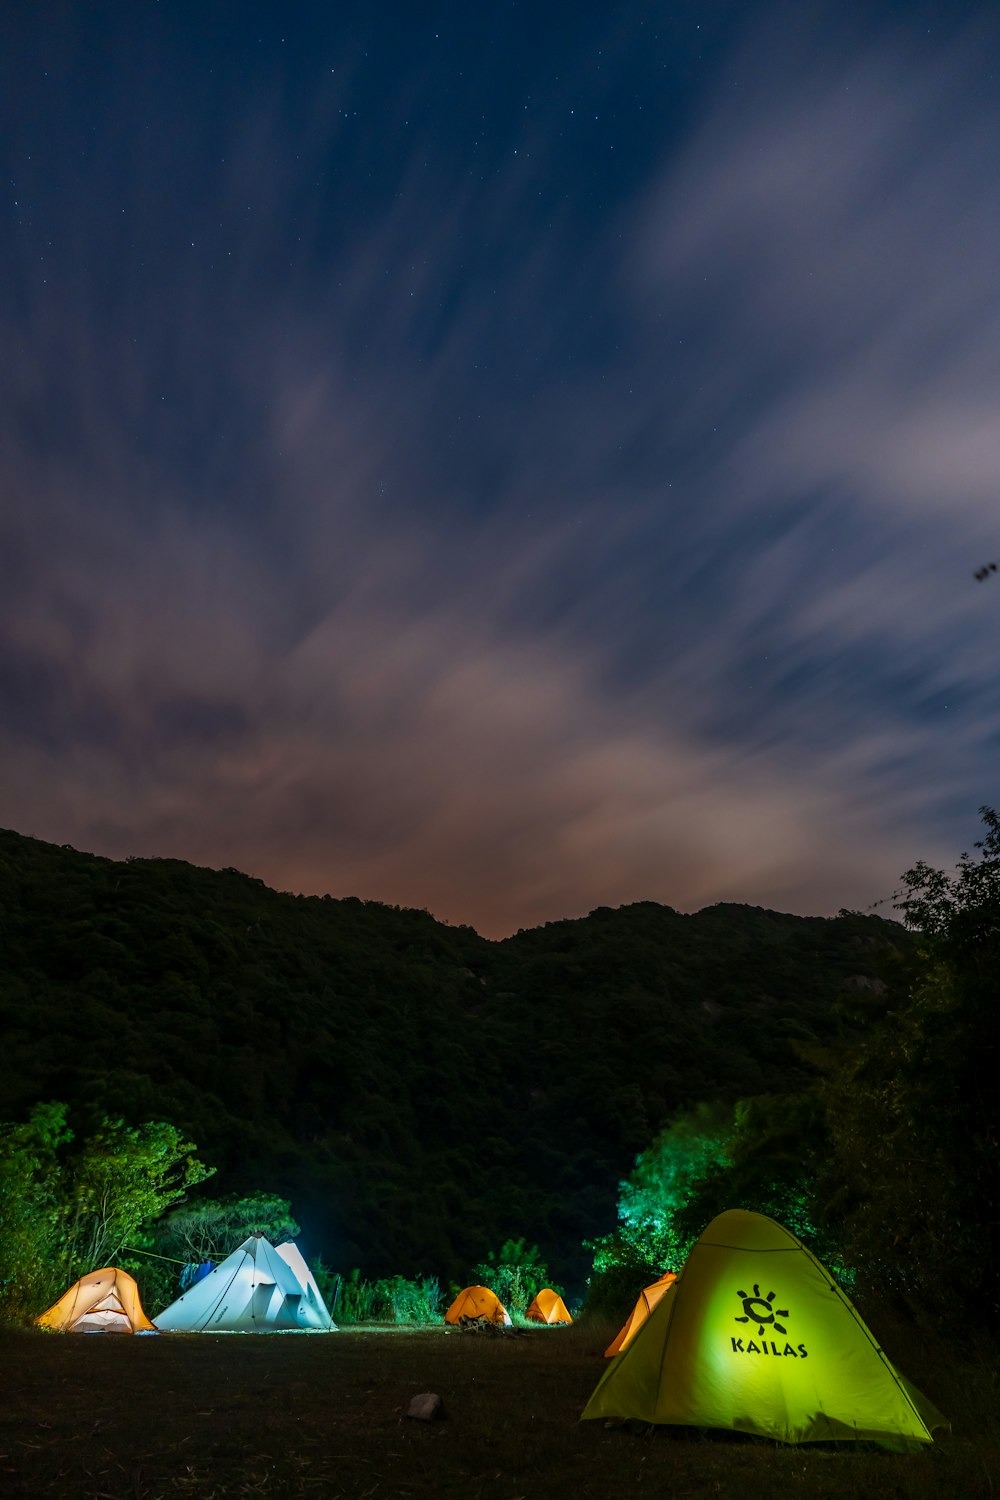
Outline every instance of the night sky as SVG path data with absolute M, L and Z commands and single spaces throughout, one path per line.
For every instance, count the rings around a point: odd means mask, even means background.
M 1000 549 L 1000 8 L 933 5 L 419 3 L 6 3 L 0 9 L 0 826 L 114 857 L 162 855 L 246 870 L 278 888 L 415 905 L 493 936 L 605 905 L 652 898 L 688 911 L 725 899 L 820 915 L 885 899 L 916 858 L 947 865 L 977 836 L 979 804 L 997 801 L 1000 748 L 1000 576 L 973 577 Z

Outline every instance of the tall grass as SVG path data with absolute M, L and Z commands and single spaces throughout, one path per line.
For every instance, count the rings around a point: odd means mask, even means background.
M 356 1268 L 343 1278 L 323 1268 L 322 1279 L 317 1278 L 337 1323 L 345 1326 L 376 1322 L 424 1325 L 437 1324 L 443 1313 L 444 1296 L 437 1277 L 409 1279 L 399 1275 L 368 1281 Z

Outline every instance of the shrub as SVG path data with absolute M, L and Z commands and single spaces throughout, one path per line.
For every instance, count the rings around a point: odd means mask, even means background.
M 410 1280 L 398 1275 L 391 1278 L 377 1281 L 374 1287 L 376 1303 L 380 1310 L 377 1316 L 385 1320 L 400 1323 L 434 1323 L 440 1318 L 442 1311 L 442 1292 L 437 1278 L 421 1278 Z
M 539 1290 L 550 1284 L 548 1268 L 542 1260 L 537 1245 L 531 1246 L 523 1238 L 506 1240 L 498 1253 L 490 1252 L 486 1261 L 472 1267 L 473 1280 L 493 1291 L 512 1317 L 523 1317 L 529 1305 Z
M 347 1324 L 375 1321 L 401 1323 L 434 1323 L 441 1317 L 443 1294 L 437 1278 L 427 1277 L 411 1280 L 399 1275 L 374 1281 L 365 1279 L 357 1267 L 344 1277 L 327 1269 L 322 1262 L 318 1262 L 314 1274 L 335 1322 Z

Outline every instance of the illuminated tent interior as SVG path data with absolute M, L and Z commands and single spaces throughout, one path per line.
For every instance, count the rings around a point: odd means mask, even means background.
M 573 1322 L 561 1296 L 550 1288 L 541 1289 L 527 1309 L 526 1316 L 528 1320 L 552 1325 L 567 1324 Z
M 851 1303 L 816 1258 L 790 1232 L 764 1216 L 734 1209 L 713 1220 L 692 1250 L 671 1294 L 662 1298 L 630 1342 L 607 1368 L 581 1418 L 634 1418 L 646 1423 L 732 1429 L 788 1443 L 870 1440 L 900 1449 L 932 1442 L 932 1430 L 949 1425 L 936 1409 L 894 1368 Z
M 506 1309 L 492 1291 L 482 1286 L 470 1286 L 462 1290 L 452 1303 L 445 1314 L 444 1321 L 448 1324 L 457 1324 L 461 1318 L 482 1318 L 497 1325 L 510 1326 L 511 1320 Z
M 143 1311 L 136 1282 L 132 1276 L 118 1268 L 110 1267 L 93 1271 L 82 1277 L 52 1306 L 35 1320 L 38 1326 L 60 1332 L 94 1333 L 99 1332 L 122 1333 L 152 1333 L 156 1330 Z
M 159 1331 L 221 1332 L 336 1331 L 320 1290 L 295 1245 L 287 1243 L 275 1248 L 262 1236 L 251 1236 L 208 1275 L 195 1283 L 155 1319 Z
M 641 1325 L 645 1322 L 652 1310 L 677 1281 L 676 1273 L 670 1272 L 665 1274 L 641 1292 L 627 1320 L 605 1352 L 605 1357 L 613 1357 L 629 1344 Z

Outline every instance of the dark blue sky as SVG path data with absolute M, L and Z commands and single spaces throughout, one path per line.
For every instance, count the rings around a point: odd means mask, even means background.
M 658 899 L 686 909 L 724 898 L 818 913 L 884 898 L 915 858 L 947 863 L 976 836 L 978 805 L 997 800 L 999 585 L 971 575 L 999 551 L 1000 429 L 1000 17 L 991 6 L 528 5 L 41 4 L 9 3 L 0 14 L 0 287 L 0 824 L 113 856 L 161 854 L 244 868 L 279 887 L 415 904 L 493 934 L 631 899 Z

